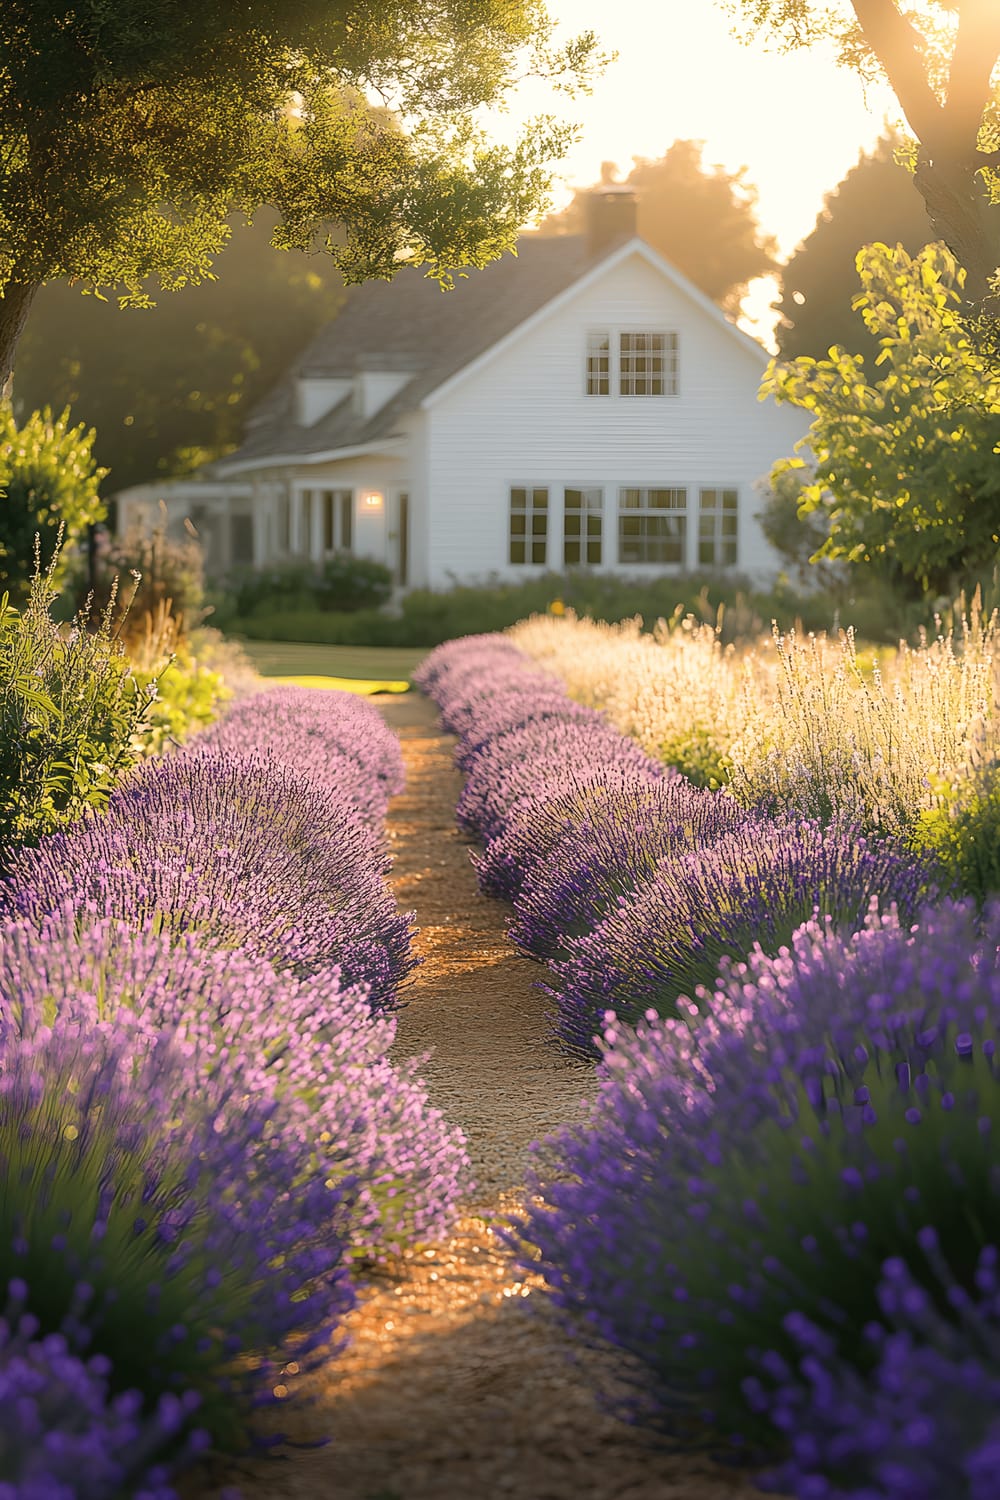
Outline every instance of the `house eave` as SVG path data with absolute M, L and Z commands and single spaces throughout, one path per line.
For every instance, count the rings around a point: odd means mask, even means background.
M 302 454 L 292 452 L 271 454 L 227 462 L 223 460 L 217 461 L 215 467 L 220 475 L 228 475 L 264 469 L 317 465 L 323 463 L 363 456 L 396 456 L 405 451 L 405 437 L 398 436 L 363 444 L 342 447 Z

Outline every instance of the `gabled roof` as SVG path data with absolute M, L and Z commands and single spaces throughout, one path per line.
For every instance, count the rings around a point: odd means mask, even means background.
M 385 444 L 397 433 L 399 417 L 436 397 L 466 370 L 485 364 L 509 342 L 619 260 L 637 252 L 765 365 L 767 352 L 726 317 L 714 302 L 649 246 L 637 238 L 618 243 L 596 258 L 588 253 L 585 236 L 532 236 L 520 240 L 517 256 L 507 255 L 457 280 L 453 291 L 446 292 L 416 269 L 400 271 L 392 282 L 370 282 L 349 289 L 342 309 L 314 338 L 267 396 L 248 415 L 245 439 L 237 451 L 209 466 L 212 474 L 225 474 L 286 459 L 292 462 L 349 450 L 362 453 L 375 444 Z M 310 427 L 296 421 L 296 383 L 301 377 L 347 378 L 364 369 L 412 371 L 412 376 L 386 405 L 369 417 L 360 416 L 350 395 Z
M 402 269 L 392 282 L 370 282 L 349 289 L 342 309 L 317 334 L 268 395 L 249 413 L 244 441 L 238 450 L 211 467 L 218 472 L 284 454 L 305 456 L 365 445 L 392 434 L 401 413 L 416 408 L 428 393 L 484 352 L 578 279 L 588 264 L 583 236 L 534 237 L 520 241 L 516 257 L 509 254 L 457 280 L 453 290 L 446 292 L 417 269 Z M 367 419 L 358 415 L 349 396 L 313 425 L 304 427 L 295 420 L 295 384 L 301 376 L 347 377 L 363 369 L 413 369 L 412 379 L 380 410 Z

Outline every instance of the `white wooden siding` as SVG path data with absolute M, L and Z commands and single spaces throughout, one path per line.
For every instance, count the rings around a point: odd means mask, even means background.
M 604 567 L 616 565 L 617 490 L 620 485 L 683 486 L 688 490 L 688 565 L 696 562 L 699 487 L 737 487 L 740 493 L 739 571 L 764 575 L 777 564 L 753 517 L 762 500 L 754 487 L 777 458 L 790 454 L 809 424 L 796 409 L 757 402 L 757 392 L 766 360 L 670 283 L 638 253 L 623 260 L 451 389 L 427 411 L 427 483 L 430 506 L 427 576 L 433 587 L 444 587 L 454 579 L 527 576 L 541 567 L 507 563 L 509 486 L 549 487 L 549 568 L 562 569 L 562 488 L 599 485 L 605 490 Z M 583 387 L 587 330 L 605 328 L 677 331 L 679 346 L 679 395 L 660 397 L 586 396 Z

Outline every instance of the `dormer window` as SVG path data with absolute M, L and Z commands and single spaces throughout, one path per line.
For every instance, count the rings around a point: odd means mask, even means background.
M 587 332 L 585 392 L 589 396 L 607 396 L 613 393 L 624 397 L 647 396 L 676 396 L 679 390 L 678 369 L 678 337 L 676 332 L 664 330 L 624 330 L 594 329 Z

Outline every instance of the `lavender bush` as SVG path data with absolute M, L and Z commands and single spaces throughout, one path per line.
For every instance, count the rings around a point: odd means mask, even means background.
M 837 1349 L 836 1340 L 799 1314 L 788 1314 L 784 1325 L 798 1352 L 795 1364 L 773 1351 L 760 1360 L 767 1379 L 749 1377 L 743 1388 L 750 1406 L 763 1413 L 787 1441 L 788 1457 L 761 1480 L 762 1488 L 808 1500 L 989 1500 L 995 1499 L 1000 1458 L 1000 1303 L 996 1246 L 984 1248 L 976 1270 L 976 1294 L 971 1296 L 944 1271 L 943 1286 L 955 1319 L 945 1319 L 899 1257 L 885 1262 L 877 1292 L 880 1318 L 864 1329 L 863 1361 L 874 1366 L 866 1379 Z M 936 1235 L 930 1227 L 919 1236 L 922 1248 L 936 1261 Z
M 1000 905 L 989 910 L 980 929 L 972 903 L 925 909 L 912 929 L 886 914 L 851 938 L 836 934 L 832 924 L 807 923 L 775 959 L 755 949 L 748 962 L 725 965 L 717 988 L 683 1004 L 681 1019 L 645 1018 L 634 1030 L 611 1023 L 605 1035 L 599 1095 L 584 1126 L 567 1128 L 549 1142 L 530 1184 L 523 1236 L 525 1263 L 543 1272 L 562 1313 L 642 1360 L 655 1418 L 678 1438 L 706 1433 L 750 1455 L 781 1449 L 785 1434 L 774 1419 L 802 1352 L 798 1336 L 808 1323 L 833 1343 L 828 1352 L 812 1350 L 835 1383 L 847 1364 L 876 1386 L 881 1354 L 864 1332 L 883 1314 L 877 1291 L 887 1262 L 899 1260 L 941 1318 L 964 1330 L 963 1298 L 993 1288 L 981 1275 L 1000 1242 L 1000 1190 L 993 1141 L 1000 1119 L 997 1031 L 1000 1020 Z M 914 1376 L 913 1389 L 893 1392 L 899 1421 L 911 1398 L 918 1427 L 929 1397 Z M 799 1489 L 801 1499 L 838 1493 L 818 1485 Z M 824 1419 L 816 1415 L 816 1443 L 825 1444 Z M 973 1368 L 982 1353 L 965 1344 Z
M 225 717 L 202 737 L 201 744 L 237 756 L 254 751 L 308 776 L 331 791 L 338 802 L 353 804 L 370 824 L 381 825 L 390 797 L 402 790 L 404 777 L 400 745 L 374 707 L 350 692 L 321 692 L 284 685 L 252 695 L 231 706 Z
M 777 952 L 816 911 L 849 932 L 862 926 L 874 897 L 885 906 L 894 903 L 907 921 L 927 889 L 931 871 L 903 847 L 888 841 L 870 844 L 853 830 L 823 830 L 817 823 L 789 821 L 767 825 L 751 821 L 705 847 L 660 864 L 653 878 L 606 915 L 591 933 L 567 941 L 568 957 L 553 962 L 559 1034 L 571 1049 L 593 1052 L 605 1010 L 615 1009 L 624 1021 L 635 1022 L 651 1009 L 663 1015 L 676 1013 L 677 998 L 713 981 L 723 957 L 742 958 L 758 943 L 769 953 Z
M 516 898 L 511 936 L 523 951 L 542 960 L 566 957 L 570 939 L 590 933 L 609 912 L 626 901 L 665 865 L 737 831 L 751 840 L 765 831 L 730 798 L 696 788 L 680 776 L 652 783 L 622 781 L 596 796 L 592 785 L 585 799 L 558 798 L 540 807 L 535 817 L 522 812 L 516 824 L 489 848 L 486 858 L 494 871 L 501 863 L 501 852 L 493 849 L 506 841 L 508 858 L 514 830 L 533 837 L 536 851 L 539 831 L 555 834 L 553 812 L 557 809 L 564 814 L 562 834 L 552 838 L 547 851 L 532 860 L 530 871 L 523 876 Z M 573 816 L 564 816 L 574 800 Z
M 222 1068 L 249 1094 L 278 1100 L 282 1130 L 295 1138 L 310 1169 L 345 1186 L 333 1227 L 356 1256 L 379 1256 L 400 1244 L 442 1237 L 452 1225 L 460 1195 L 468 1188 L 469 1164 L 462 1137 L 428 1101 L 417 1058 L 394 1067 L 387 1058 L 395 1035 L 395 1020 L 372 1013 L 365 988 L 343 988 L 338 970 L 319 971 L 304 982 L 242 953 L 205 949 L 191 934 L 172 942 L 168 934 L 103 917 L 81 927 L 70 902 L 35 925 L 21 919 L 0 925 L 0 1020 L 18 1028 L 61 1020 L 81 1023 L 111 1022 L 126 1008 L 150 1038 L 168 1034 L 184 1050 L 190 1084 L 212 1093 Z
M 92 1020 L 55 1018 L 49 1026 L 31 1005 L 0 1023 L 0 1153 L 7 1190 L 0 1202 L 0 1286 L 25 1282 L 24 1311 L 37 1321 L 38 1335 L 62 1334 L 74 1355 L 98 1353 L 109 1359 L 111 1393 L 138 1390 L 151 1412 L 163 1395 L 198 1396 L 197 1423 L 217 1446 L 241 1447 L 250 1408 L 275 1399 L 274 1389 L 286 1360 L 305 1365 L 334 1334 L 354 1300 L 336 1224 L 345 1190 L 309 1165 L 294 1131 L 285 1127 L 274 1091 L 246 1094 L 240 1075 L 220 1065 L 209 1084 L 194 1092 L 184 1041 L 164 1033 L 156 1034 L 126 1011 L 101 1024 L 92 996 Z
M 148 1500 L 177 1500 L 169 1478 L 205 1448 L 209 1436 L 202 1429 L 189 1429 L 199 1404 L 196 1394 L 163 1395 L 147 1415 L 139 1391 L 126 1391 L 112 1397 L 109 1391 L 110 1360 L 96 1353 L 85 1359 L 71 1351 L 65 1337 L 57 1333 L 38 1338 L 38 1320 L 29 1314 L 11 1317 L 31 1300 L 26 1284 L 16 1279 L 9 1287 L 7 1319 L 0 1320 L 0 1500 L 103 1500 L 126 1493 Z
M 467 779 L 455 813 L 460 826 L 487 842 L 501 834 L 508 824 L 512 808 L 522 798 L 537 795 L 543 784 L 550 779 L 557 784 L 570 770 L 575 779 L 588 770 L 591 776 L 609 768 L 642 779 L 659 780 L 666 772 L 635 745 L 608 726 L 544 721 L 504 734 L 478 752 L 468 767 Z
M 203 944 L 247 952 L 301 977 L 339 963 L 345 985 L 367 984 L 373 1006 L 389 1005 L 412 966 L 408 916 L 399 912 L 383 878 L 389 862 L 374 833 L 348 804 L 335 802 L 319 783 L 269 759 L 194 749 L 146 766 L 112 796 L 107 813 L 11 856 L 9 877 L 0 890 L 0 914 L 22 915 L 36 922 L 62 904 L 70 890 L 80 914 L 119 917 L 138 927 L 147 922 L 174 934 L 196 933 Z
M 477 701 L 474 713 L 470 713 L 455 753 L 455 764 L 464 771 L 475 759 L 476 755 L 500 735 L 545 721 L 556 721 L 584 725 L 603 724 L 602 716 L 593 709 L 567 698 L 564 693 L 533 687 L 525 691 L 519 682 L 515 687 L 498 688 L 489 696 Z

